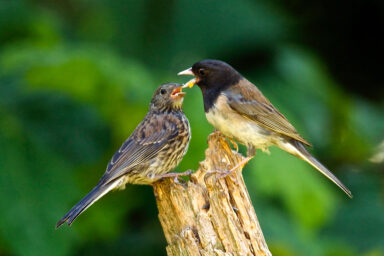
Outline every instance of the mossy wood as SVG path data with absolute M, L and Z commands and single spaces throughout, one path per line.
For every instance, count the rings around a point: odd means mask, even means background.
M 168 256 L 191 255 L 271 255 L 266 243 L 242 176 L 242 170 L 240 169 L 221 179 L 216 180 L 220 174 L 213 171 L 218 170 L 223 172 L 230 169 L 242 160 L 243 156 L 233 151 L 227 141 L 219 133 L 212 133 L 208 139 L 208 148 L 205 153 L 206 159 L 200 163 L 199 169 L 192 175 L 190 180 L 183 186 L 168 178 L 153 185 L 159 212 L 159 218 L 168 244 L 166 248 Z

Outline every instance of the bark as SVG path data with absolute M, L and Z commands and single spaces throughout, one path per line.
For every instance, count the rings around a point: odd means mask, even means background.
M 271 255 L 266 243 L 242 176 L 241 168 L 224 178 L 216 179 L 221 175 L 214 170 L 223 171 L 229 170 L 243 159 L 242 155 L 233 151 L 227 141 L 219 133 L 212 133 L 208 139 L 208 148 L 205 153 L 206 159 L 200 163 L 199 169 L 191 175 L 191 179 L 186 184 L 181 185 L 168 178 L 153 184 L 159 213 L 159 218 L 168 244 L 166 249 L 168 256 L 191 255 Z

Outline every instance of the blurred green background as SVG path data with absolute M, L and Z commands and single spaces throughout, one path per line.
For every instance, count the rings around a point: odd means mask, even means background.
M 355 197 L 351 200 L 334 185 L 307 164 L 278 149 L 271 149 L 271 156 L 259 152 L 245 169 L 244 175 L 268 245 L 274 255 L 289 256 L 293 255 L 336 256 L 362 255 L 369 256 L 384 255 L 384 182 L 383 165 L 384 143 L 379 147 L 384 138 L 383 20 L 384 6 L 382 1 L 295 1 L 178 0 L 112 0 L 0 0 L 0 255 L 165 255 L 165 242 L 159 222 L 151 186 L 129 186 L 123 191 L 110 193 L 81 215 L 71 228 L 54 229 L 55 223 L 97 183 L 113 153 L 129 135 L 144 116 L 154 89 L 165 82 L 186 82 L 188 78 L 175 76 L 178 72 L 205 58 L 216 58 L 228 62 L 259 87 L 264 93 L 288 118 L 303 136 L 315 145 L 313 153 L 351 189 Z M 183 108 L 192 125 L 192 139 L 188 153 L 177 170 L 197 169 L 199 161 L 203 160 L 207 135 L 213 130 L 205 119 L 200 90 L 196 87 L 188 91 Z

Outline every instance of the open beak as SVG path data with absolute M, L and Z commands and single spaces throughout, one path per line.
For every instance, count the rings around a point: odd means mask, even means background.
M 183 98 L 186 94 L 185 92 L 182 92 L 182 88 L 185 86 L 180 86 L 176 88 L 172 91 L 171 96 L 172 99 L 179 99 Z
M 192 88 L 196 83 L 196 79 L 194 78 L 192 79 L 182 86 L 182 88 L 186 88 L 187 87 Z M 188 68 L 190 69 L 187 69 L 178 73 L 178 75 L 190 75 L 194 76 L 194 73 L 192 72 L 192 68 Z

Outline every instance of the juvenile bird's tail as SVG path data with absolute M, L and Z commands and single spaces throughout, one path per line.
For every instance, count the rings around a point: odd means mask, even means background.
M 62 218 L 58 221 L 56 225 L 56 229 L 66 222 L 67 222 L 69 227 L 75 219 L 83 212 L 99 199 L 111 190 L 116 187 L 116 186 L 119 181 L 120 180 L 117 180 L 109 184 L 99 184 L 95 187 L 80 201 Z
M 351 198 L 353 197 L 350 190 L 330 171 L 308 152 L 304 145 L 300 142 L 292 139 L 290 142 L 287 142 L 280 146 L 288 152 L 306 161 L 334 183 L 341 189 Z

